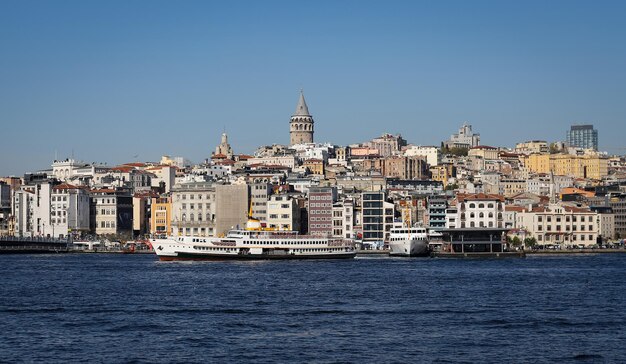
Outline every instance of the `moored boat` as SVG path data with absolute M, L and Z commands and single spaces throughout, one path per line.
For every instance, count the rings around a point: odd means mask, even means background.
M 428 234 L 426 229 L 423 227 L 395 227 L 390 230 L 390 236 L 388 242 L 390 256 L 405 256 L 409 257 L 418 256 L 429 256 L 429 249 Z
M 350 259 L 355 257 L 356 253 L 353 242 L 349 240 L 315 236 L 300 235 L 291 231 L 265 231 L 243 230 L 231 230 L 224 238 L 200 237 L 192 237 L 186 236 L 150 239 L 150 243 L 160 260 L 164 261 L 173 260 L 257 260 L 280 259 Z

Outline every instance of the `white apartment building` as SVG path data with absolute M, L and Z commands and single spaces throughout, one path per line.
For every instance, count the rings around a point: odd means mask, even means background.
M 61 184 L 53 187 L 51 197 L 50 223 L 55 237 L 64 236 L 70 234 L 84 234 L 90 232 L 90 196 L 87 189 L 68 184 Z
M 600 224 L 600 219 L 599 214 L 588 209 L 575 207 L 559 204 L 548 204 L 550 205 L 536 207 L 517 214 L 518 227 L 527 230 L 531 236 L 535 237 L 539 245 L 546 245 L 550 244 L 561 245 L 581 245 L 588 246 L 595 245 L 599 234 Z
M 173 236 L 196 236 L 207 237 L 215 235 L 216 205 L 216 195 L 215 186 L 210 182 L 201 182 L 197 183 L 190 183 L 175 185 L 172 190 L 172 210 L 171 214 L 172 218 L 171 225 Z
M 537 175 L 527 179 L 526 184 L 526 192 L 532 193 L 537 195 L 546 196 L 550 194 L 550 188 L 553 183 L 553 192 L 556 193 L 561 190 L 568 187 L 572 187 L 574 182 L 573 178 L 569 176 L 555 175 L 551 177 L 548 175 Z
M 504 198 L 500 195 L 491 195 L 480 193 L 467 195 L 459 194 L 457 197 L 457 228 L 503 228 Z
M 291 155 L 285 156 L 278 156 L 258 157 L 247 159 L 247 166 L 260 164 L 261 165 L 274 165 L 286 167 L 293 169 L 297 164 L 297 160 L 295 156 Z
M 12 214 L 15 218 L 14 227 L 14 232 L 15 236 L 32 236 L 34 231 L 33 218 L 33 207 L 35 203 L 35 197 L 34 186 L 21 186 L 21 188 L 14 192 L 12 210 Z
M 269 228 L 288 231 L 300 231 L 300 209 L 297 200 L 291 196 L 285 194 L 271 195 L 267 203 L 267 216 L 266 221 Z
M 354 201 L 351 199 L 345 199 L 345 200 L 334 203 L 332 209 L 332 236 L 337 237 L 350 238 L 354 237 Z
M 132 232 L 132 220 L 133 214 L 132 197 L 128 190 L 122 189 L 105 188 L 101 189 L 96 189 L 91 191 L 90 206 L 90 221 L 91 231 L 99 235 L 114 235 L 125 234 L 130 237 Z
M 426 158 L 426 162 L 431 166 L 435 166 L 441 164 L 441 156 L 439 148 L 432 146 L 421 146 L 410 145 L 406 149 L 403 156 L 421 156 Z

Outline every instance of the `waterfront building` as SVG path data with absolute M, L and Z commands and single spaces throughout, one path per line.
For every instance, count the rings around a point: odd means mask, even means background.
M 150 232 L 152 234 L 166 235 L 172 232 L 171 228 L 172 210 L 171 196 L 164 195 L 162 196 L 152 198 L 151 207 Z
M 431 167 L 439 165 L 441 162 L 441 156 L 440 149 L 434 146 L 419 146 L 411 145 L 406 148 L 404 152 L 404 156 L 410 157 L 411 156 L 419 156 L 424 157 L 426 161 L 429 165 Z
M 592 127 L 594 125 L 572 125 L 566 134 L 566 145 L 569 147 L 598 150 L 598 131 Z
M 249 183 L 250 189 L 250 206 L 249 211 L 252 218 L 261 221 L 265 221 L 268 215 L 267 205 L 270 197 L 272 193 L 272 184 L 268 182 L 255 182 Z
M 98 235 L 126 235 L 129 239 L 132 234 L 132 220 L 133 214 L 132 197 L 129 190 L 124 188 L 102 188 L 100 189 L 95 189 L 91 191 L 90 209 L 90 231 Z
M 610 240 L 612 240 L 616 237 L 615 222 L 615 215 L 610 207 L 604 206 L 590 206 L 590 210 L 597 213 L 599 218 L 598 232 L 599 236 L 599 240 L 604 243 Z
M 152 206 L 152 202 L 154 198 L 158 197 L 157 193 L 153 191 L 143 191 L 141 192 L 136 192 L 133 196 L 132 200 L 133 210 L 133 218 L 132 222 L 133 226 L 133 237 L 147 234 L 151 230 Z
M 382 191 L 376 192 L 363 192 L 361 196 L 361 209 L 362 237 L 364 242 L 369 242 L 381 244 L 389 237 L 390 231 L 393 225 L 394 217 L 394 204 L 386 201 L 386 194 Z
M 203 237 L 216 236 L 215 230 L 216 212 L 216 191 L 213 182 L 192 182 L 188 183 L 177 184 L 173 187 L 171 200 L 172 205 L 171 220 L 172 236 L 198 236 Z
M 618 193 L 614 194 L 611 194 L 608 202 L 611 209 L 615 215 L 614 221 L 615 227 L 615 232 L 617 237 L 622 238 L 626 238 L 626 193 Z
M 446 208 L 446 228 L 449 229 L 453 229 L 457 228 L 457 224 L 458 212 L 456 205 L 451 205 Z
M 216 208 L 215 231 L 218 236 L 223 236 L 230 230 L 237 227 L 244 228 L 248 218 L 249 205 L 248 203 L 249 192 L 247 184 L 237 184 L 225 185 L 219 184 L 215 186 L 216 200 Z
M 351 198 L 347 198 L 333 204 L 332 211 L 332 236 L 336 237 L 351 238 L 355 237 L 354 226 L 354 202 Z
M 447 213 L 448 203 L 446 197 L 442 195 L 433 195 L 427 197 L 427 226 L 428 230 L 440 231 L 446 228 L 446 225 L 449 225 L 456 222 L 454 218 L 451 222 L 447 217 Z
M 278 230 L 293 231 L 300 231 L 301 229 L 300 223 L 301 219 L 300 208 L 297 199 L 296 199 L 288 194 L 277 194 L 269 197 L 269 201 L 267 201 L 267 214 L 265 220 L 267 223 L 267 227 Z
M 0 181 L 0 235 L 9 235 L 9 226 L 11 218 L 11 207 L 12 203 L 11 196 L 11 186 L 3 181 Z
M 467 149 L 479 146 L 480 144 L 480 134 L 473 132 L 471 124 L 464 123 L 456 134 L 452 134 L 449 140 L 443 143 L 448 148 L 463 148 Z
M 560 204 L 553 203 L 546 205 L 542 205 L 525 210 L 517 215 L 518 223 L 518 227 L 527 230 L 531 237 L 535 237 L 539 245 L 547 245 L 551 244 L 560 245 L 579 245 L 590 246 L 596 244 L 599 233 L 599 228 L 600 220 L 598 214 L 587 208 L 583 208 Z
M 81 235 L 89 233 L 90 229 L 90 196 L 88 190 L 84 187 L 80 187 L 64 183 L 66 184 L 55 185 L 52 189 L 50 208 L 50 222 L 53 232 L 52 236 L 57 237 L 61 237 L 69 235 Z
M 12 214 L 14 218 L 14 224 L 13 231 L 15 236 L 33 236 L 34 231 L 33 216 L 33 208 L 35 204 L 35 192 L 33 186 L 22 186 L 14 192 L 13 199 Z
M 500 195 L 492 195 L 481 193 L 476 194 L 457 194 L 457 207 L 458 211 L 457 224 L 457 228 L 503 228 L 504 197 Z
M 626 238 L 626 194 L 618 190 L 615 190 L 615 186 L 608 187 L 614 190 L 609 192 L 607 188 L 603 188 L 603 191 L 595 197 L 586 199 L 592 209 L 600 212 L 607 213 L 610 211 L 614 216 L 614 237 L 618 239 Z
M 310 235 L 331 236 L 333 231 L 332 228 L 332 210 L 333 204 L 337 199 L 337 187 L 309 187 L 308 218 L 308 231 Z
M 301 90 L 300 96 L 295 113 L 291 116 L 290 123 L 290 145 L 293 145 L 307 143 L 313 143 L 314 139 L 314 122 L 313 118 L 310 114 L 302 92 Z

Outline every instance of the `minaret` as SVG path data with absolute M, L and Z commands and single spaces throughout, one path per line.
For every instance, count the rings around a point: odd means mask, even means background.
M 290 125 L 290 145 L 306 143 L 313 143 L 314 121 L 310 114 L 301 89 L 300 95 L 295 114 L 291 116 Z

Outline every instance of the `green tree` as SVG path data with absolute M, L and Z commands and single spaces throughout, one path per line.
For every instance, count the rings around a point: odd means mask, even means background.
M 524 239 L 524 244 L 529 247 L 534 247 L 537 243 L 536 239 L 533 237 L 529 237 Z
M 459 188 L 458 184 L 454 183 L 452 184 L 448 184 L 445 188 L 445 190 L 457 190 Z
M 521 240 L 518 236 L 514 236 L 511 240 L 510 242 L 512 246 L 517 247 L 521 246 L 522 245 L 522 241 Z
M 562 151 L 558 146 L 556 143 L 551 143 L 549 147 L 549 150 L 550 154 L 556 154 L 562 152 Z

